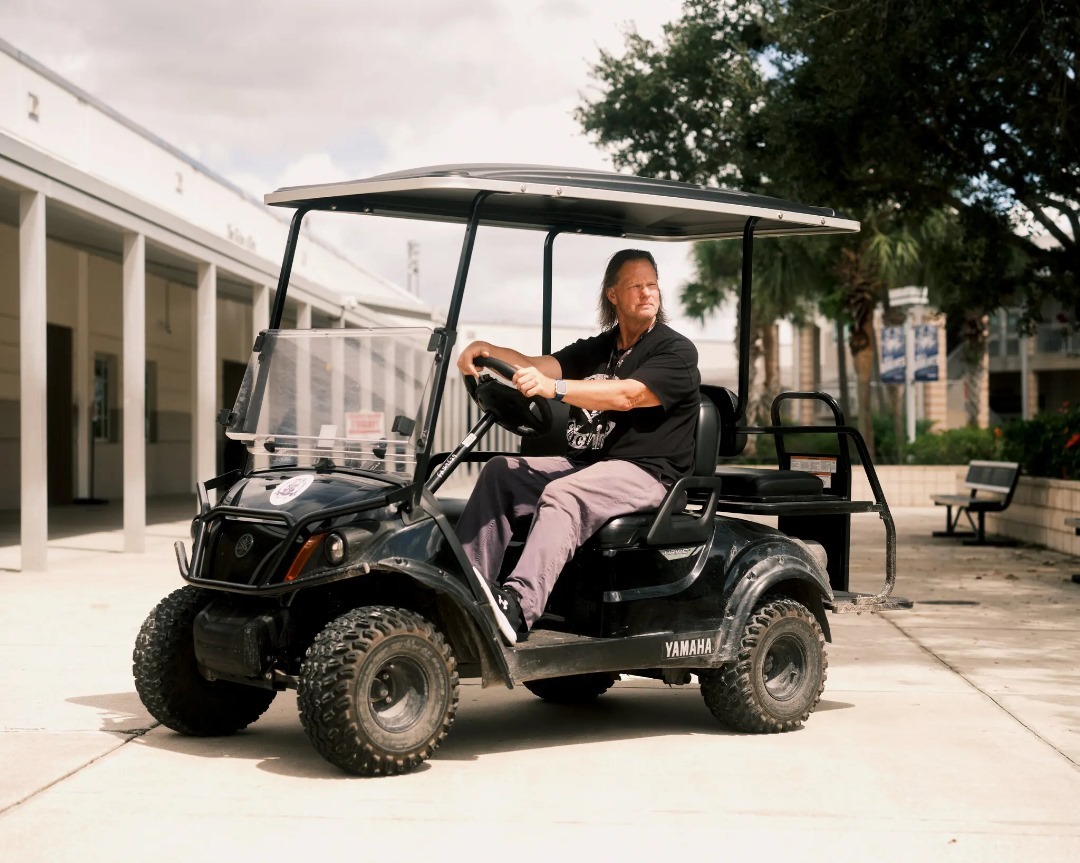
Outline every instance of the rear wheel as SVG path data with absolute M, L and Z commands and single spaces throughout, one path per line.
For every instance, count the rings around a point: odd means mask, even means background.
M 606 673 L 590 673 L 527 681 L 523 684 L 530 692 L 547 701 L 560 704 L 581 704 L 591 702 L 607 691 L 618 679 L 617 675 Z
M 317 635 L 302 664 L 298 689 L 298 705 L 302 724 L 311 742 L 323 757 L 346 772 L 367 776 L 407 774 L 429 758 L 449 733 L 458 704 L 458 677 L 454 655 L 441 634 L 419 614 L 403 609 L 376 606 L 354 609 L 331 622 Z
M 193 627 L 196 615 L 210 602 L 212 596 L 187 584 L 164 598 L 146 619 L 138 635 L 133 655 L 133 672 L 137 691 L 144 705 L 154 718 L 167 727 L 183 734 L 195 736 L 216 736 L 233 734 L 252 723 L 268 709 L 276 694 L 273 690 L 220 681 L 209 681 L 200 674 L 195 656 Z
M 717 719 L 736 730 L 755 733 L 769 733 L 789 731 L 801 727 L 819 701 L 826 680 L 827 660 L 823 633 L 813 614 L 801 604 L 791 599 L 773 599 L 762 602 L 753 612 L 743 631 L 738 660 L 720 668 L 704 670 L 699 673 L 702 694 L 707 705 Z

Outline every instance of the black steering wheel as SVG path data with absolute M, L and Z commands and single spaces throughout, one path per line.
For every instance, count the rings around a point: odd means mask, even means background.
M 482 370 L 479 379 L 469 375 L 464 375 L 467 392 L 483 411 L 491 413 L 496 423 L 511 432 L 525 437 L 538 436 L 547 432 L 552 426 L 552 412 L 548 400 L 539 396 L 528 397 L 522 394 L 511 381 L 515 371 L 511 365 L 495 358 L 479 356 L 473 359 L 473 365 Z

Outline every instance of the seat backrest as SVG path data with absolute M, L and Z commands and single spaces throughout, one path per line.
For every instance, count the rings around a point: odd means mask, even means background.
M 979 490 L 995 493 L 1010 498 L 1015 490 L 1020 472 L 1020 464 L 1013 462 L 997 462 L 973 460 L 969 464 L 965 484 L 974 493 Z
M 695 450 L 693 470 L 693 476 L 713 476 L 716 468 L 717 452 L 720 436 L 720 415 L 712 400 L 703 393 L 699 406 L 697 425 L 695 435 Z
M 746 445 L 747 435 L 740 433 L 736 417 L 738 399 L 732 391 L 725 387 L 702 384 L 701 389 L 702 397 L 712 402 L 718 414 L 719 425 L 716 457 L 721 459 L 732 458 L 741 454 Z

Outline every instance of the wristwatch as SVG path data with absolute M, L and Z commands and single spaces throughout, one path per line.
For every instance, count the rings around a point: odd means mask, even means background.
M 555 381 L 554 390 L 555 391 L 554 398 L 555 400 L 561 402 L 566 395 L 567 389 L 566 381 L 563 379 L 558 379 Z

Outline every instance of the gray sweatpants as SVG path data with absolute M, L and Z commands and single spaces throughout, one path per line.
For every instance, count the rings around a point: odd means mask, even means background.
M 563 457 L 540 457 L 496 456 L 485 465 L 455 529 L 470 561 L 492 584 L 496 581 L 516 523 L 531 515 L 533 520 L 521 557 L 512 573 L 502 582 L 521 595 L 521 607 L 527 624 L 530 628 L 542 614 L 556 580 L 576 549 L 612 517 L 658 507 L 667 488 L 646 470 L 626 460 L 606 460 L 578 469 Z

